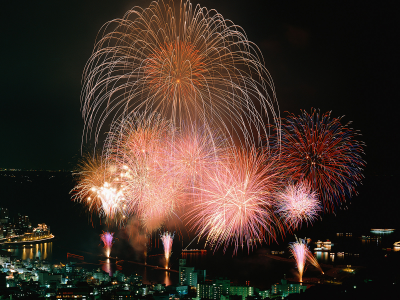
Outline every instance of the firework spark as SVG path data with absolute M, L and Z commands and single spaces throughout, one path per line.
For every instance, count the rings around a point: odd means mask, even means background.
M 311 185 L 312 189 L 317 192 L 325 210 L 329 211 L 334 209 L 336 205 L 345 200 L 346 196 L 351 197 L 355 192 L 355 188 L 360 182 L 362 178 L 362 171 L 365 164 L 361 157 L 363 153 L 363 143 L 355 139 L 360 134 L 349 127 L 349 123 L 345 125 L 341 125 L 341 118 L 331 118 L 330 113 L 321 114 L 315 110 L 312 110 L 311 115 L 304 111 L 298 116 L 291 114 L 282 122 L 281 141 L 281 158 L 287 163 L 287 168 L 291 173 L 291 177 L 293 181 L 308 181 Z
M 305 270 L 306 262 L 308 261 L 313 265 L 322 271 L 322 270 L 317 261 L 310 251 L 307 245 L 306 239 L 297 239 L 297 236 L 296 238 L 296 242 L 290 243 L 289 248 L 292 254 L 296 261 L 297 267 L 299 274 L 299 281 L 302 282 L 303 276 L 303 274 Z
M 257 46 L 248 40 L 242 28 L 223 18 L 221 14 L 198 5 L 194 6 L 188 1 L 175 4 L 173 2 L 153 1 L 148 8 L 135 7 L 127 12 L 122 19 L 113 20 L 105 24 L 101 30 L 92 55 L 86 65 L 83 77 L 84 85 L 81 98 L 82 110 L 85 125 L 84 134 L 88 134 L 94 131 L 97 141 L 102 127 L 108 118 L 114 120 L 116 116 L 136 111 L 149 113 L 158 112 L 178 127 L 183 123 L 191 124 L 200 123 L 207 127 L 220 127 L 226 135 L 248 143 L 261 142 L 260 136 L 268 134 L 263 116 L 268 114 L 272 121 L 279 123 L 279 116 L 272 78 L 265 67 L 262 55 Z
M 301 182 L 295 185 L 290 183 L 283 191 L 278 193 L 274 205 L 276 209 L 275 212 L 284 220 L 284 224 L 290 229 L 295 229 L 301 226 L 303 221 L 312 223 L 318 215 L 321 210 L 321 206 L 316 192 L 312 191 L 308 183 L 304 182 Z
M 79 167 L 80 171 L 77 173 L 78 177 L 78 183 L 72 191 L 74 200 L 85 204 L 90 212 L 98 214 L 103 217 L 105 217 L 107 221 L 113 220 L 118 222 L 130 212 L 127 209 L 127 202 L 124 195 L 124 186 L 122 182 L 115 172 L 115 166 L 105 166 L 99 157 L 93 158 L 89 156 L 86 156 L 81 163 Z
M 227 141 L 222 138 L 222 135 L 218 135 L 217 131 L 210 132 L 200 126 L 196 127 L 188 126 L 183 126 L 175 140 L 175 153 L 173 159 L 179 173 L 182 181 L 189 190 L 195 188 L 207 170 L 215 166 L 219 161 L 221 154 L 222 156 L 227 147 Z
M 167 231 L 160 235 L 163 245 L 164 249 L 164 254 L 166 261 L 166 266 L 168 266 L 169 259 L 171 254 L 173 241 L 174 237 L 174 234 Z
M 120 173 L 120 179 L 125 182 L 125 196 L 129 203 L 131 214 L 135 214 L 141 221 L 147 229 L 151 231 L 159 227 L 171 214 L 175 213 L 182 189 L 179 177 L 174 171 L 175 167 L 172 152 L 172 144 L 174 135 L 172 126 L 158 115 L 147 116 L 135 114 L 131 114 L 113 125 L 106 142 L 106 156 L 108 161 L 117 166 Z
M 248 249 L 258 242 L 263 242 L 265 233 L 273 240 L 276 236 L 276 220 L 272 210 L 272 197 L 278 186 L 279 176 L 275 165 L 276 161 L 268 157 L 265 152 L 253 149 L 249 151 L 235 151 L 213 168 L 209 170 L 202 180 L 200 187 L 194 196 L 195 202 L 187 214 L 187 222 L 196 229 L 200 236 L 206 236 L 207 243 L 216 249 L 225 243 L 224 252 L 230 243 L 235 246 L 234 254 L 238 248 L 246 245 Z
M 102 241 L 103 242 L 106 253 L 106 256 L 109 257 L 111 252 L 111 250 L 113 243 L 113 237 L 114 233 L 107 232 L 103 232 L 100 236 Z

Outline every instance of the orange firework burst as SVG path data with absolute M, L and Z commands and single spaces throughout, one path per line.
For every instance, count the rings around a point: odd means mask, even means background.
M 262 54 L 256 45 L 248 40 L 242 28 L 223 18 L 221 14 L 198 5 L 194 6 L 188 1 L 174 5 L 173 1 L 166 3 L 161 0 L 152 2 L 148 8 L 135 7 L 127 12 L 124 17 L 105 24 L 99 35 L 92 55 L 86 65 L 83 77 L 84 87 L 82 94 L 82 110 L 85 123 L 85 134 L 95 130 L 97 140 L 102 126 L 108 118 L 114 119 L 116 115 L 139 111 L 147 113 L 158 112 L 165 118 L 170 119 L 175 126 L 181 126 L 182 122 L 190 124 L 199 122 L 206 127 L 220 127 L 225 135 L 246 143 L 260 142 L 260 137 L 267 134 L 264 117 L 269 114 L 279 124 L 279 116 L 272 79 L 264 65 Z
M 89 212 L 98 214 L 106 218 L 107 221 L 111 221 L 118 222 L 125 218 L 129 212 L 127 205 L 128 203 L 124 195 L 124 181 L 117 175 L 115 166 L 108 166 L 104 165 L 99 157 L 94 158 L 87 155 L 82 161 L 79 166 L 78 179 L 78 183 L 72 191 L 74 200 L 86 204 Z

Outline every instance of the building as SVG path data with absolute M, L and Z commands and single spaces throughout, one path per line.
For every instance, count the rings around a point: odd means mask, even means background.
M 201 283 L 205 281 L 206 275 L 206 270 L 195 270 L 194 267 L 187 267 L 186 264 L 186 259 L 180 259 L 179 262 L 179 284 L 183 286 L 196 287 L 197 287 L 198 283 Z
M 230 286 L 229 289 L 229 295 L 236 296 L 241 296 L 242 298 L 242 300 L 244 300 L 249 296 L 254 296 L 254 287 L 248 286 Z
M 286 278 L 282 279 L 281 278 L 281 283 L 277 283 L 271 286 L 271 296 L 278 296 L 287 297 L 289 294 L 300 293 L 305 291 L 307 287 L 302 285 L 299 283 L 288 283 L 286 279 Z
M 220 300 L 222 294 L 222 290 L 221 286 L 217 285 L 214 283 L 198 283 L 197 286 L 197 291 L 196 298 L 199 299 L 205 298 L 208 299 L 216 300 Z
M 9 213 L 7 208 L 0 208 L 0 224 L 8 224 L 9 222 Z
M 230 284 L 230 280 L 226 279 L 218 278 L 220 279 L 216 279 L 212 282 L 217 286 L 219 286 L 221 290 L 221 294 L 224 296 L 230 295 L 229 294 Z
M 38 274 L 38 280 L 41 286 L 42 285 L 55 285 L 57 288 L 60 287 L 60 286 L 62 282 L 62 274 L 52 274 L 44 271 L 40 271 Z

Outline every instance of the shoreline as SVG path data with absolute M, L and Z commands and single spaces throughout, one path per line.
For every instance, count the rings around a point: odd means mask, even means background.
M 39 239 L 24 241 L 12 241 L 0 242 L 0 247 L 14 245 L 23 245 L 41 243 L 47 241 L 49 241 L 55 239 L 55 236 L 51 234 L 49 237 Z

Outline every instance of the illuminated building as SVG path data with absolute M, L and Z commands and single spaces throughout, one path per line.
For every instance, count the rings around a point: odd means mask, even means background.
M 215 285 L 220 287 L 221 289 L 221 294 L 225 296 L 228 295 L 229 295 L 230 281 L 231 280 L 226 279 L 218 278 L 220 279 L 215 279 L 213 282 Z
M 230 297 L 232 295 L 241 296 L 242 298 L 242 300 L 244 300 L 249 296 L 254 296 L 254 287 L 248 286 L 230 286 L 229 289 L 229 293 Z
M 191 280 L 190 274 L 194 272 L 194 267 L 187 267 L 186 264 L 186 259 L 180 259 L 179 262 L 179 281 L 180 285 L 189 285 L 189 284 L 190 278 Z
M 222 294 L 222 290 L 221 286 L 217 285 L 214 283 L 201 283 L 197 284 L 197 299 L 205 298 L 207 299 L 218 300 L 220 299 Z
M 395 242 L 393 245 L 393 250 L 397 252 L 398 251 L 400 251 L 400 242 Z
M 166 293 L 169 294 L 170 297 L 178 297 L 180 298 L 188 294 L 188 287 L 186 284 L 185 286 L 179 285 L 168 285 L 170 286 L 166 286 L 165 289 Z
M 271 296 L 275 296 L 279 295 L 283 297 L 282 298 L 286 297 L 290 294 L 296 293 L 300 293 L 305 291 L 307 287 L 302 285 L 299 283 L 288 283 L 286 279 L 284 278 L 285 279 L 281 279 L 281 283 L 277 283 L 271 286 Z
M 9 213 L 7 208 L 0 208 L 0 224 L 8 224 L 9 222 Z
M 102 271 L 98 272 L 93 273 L 93 278 L 99 281 L 99 283 L 106 282 L 110 282 L 111 280 L 109 273 Z
M 62 274 L 49 274 L 48 272 L 42 271 L 38 273 L 38 280 L 41 285 L 49 285 L 53 284 L 57 287 L 59 287 L 61 283 L 62 279 Z
M 261 299 L 270 298 L 271 292 L 271 290 L 267 290 L 263 291 L 259 291 L 258 293 L 261 298 Z
M 187 286 L 196 287 L 198 283 L 200 283 L 204 281 L 206 276 L 206 270 L 195 270 L 194 267 L 187 267 L 186 264 L 186 259 L 180 259 L 179 262 L 179 284 L 183 286 Z
M 370 232 L 376 234 L 389 234 L 394 232 L 396 230 L 394 229 L 371 229 Z
M 93 288 L 89 287 L 81 287 L 79 288 L 59 288 L 57 291 L 56 299 L 87 299 L 92 297 L 93 293 Z

